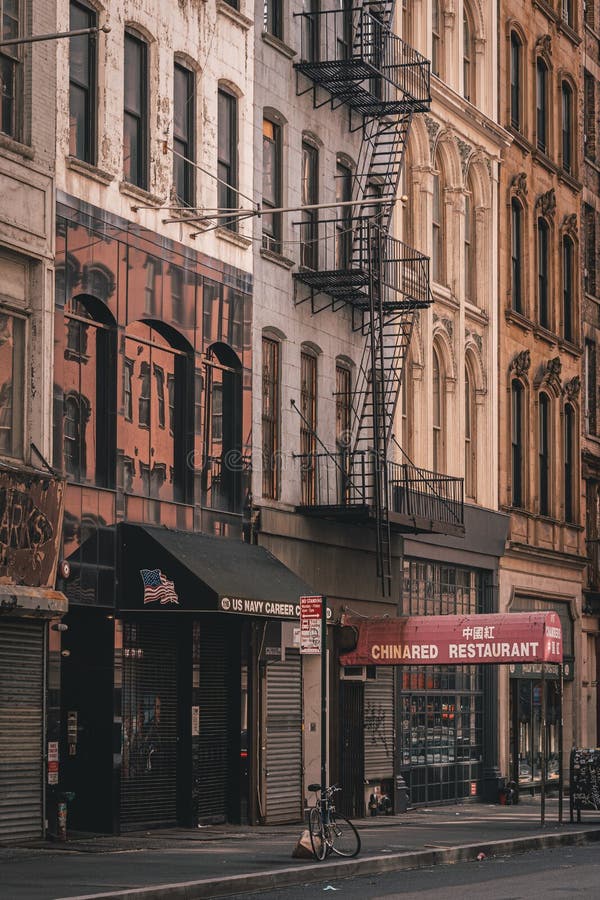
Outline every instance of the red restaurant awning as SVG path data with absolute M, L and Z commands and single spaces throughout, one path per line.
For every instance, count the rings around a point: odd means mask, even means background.
M 345 666 L 358 665 L 446 665 L 536 662 L 562 663 L 563 655 L 561 621 L 555 612 L 424 616 L 398 618 L 378 617 L 362 619 L 344 616 L 342 625 L 356 632 L 355 649 L 340 653 L 340 663 Z M 348 647 L 352 642 L 352 633 L 345 632 L 343 643 Z

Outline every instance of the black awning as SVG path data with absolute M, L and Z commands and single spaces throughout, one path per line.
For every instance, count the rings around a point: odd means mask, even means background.
M 309 586 L 264 548 L 230 539 L 143 525 L 121 524 L 119 528 L 121 535 L 121 573 L 120 608 L 129 610 L 150 609 L 209 610 L 292 618 L 298 617 L 299 597 L 315 593 Z M 142 570 L 159 571 L 167 582 L 173 582 L 173 591 L 177 596 L 178 604 L 172 600 L 173 593 L 168 588 L 163 602 L 144 602 L 144 581 L 141 574 Z

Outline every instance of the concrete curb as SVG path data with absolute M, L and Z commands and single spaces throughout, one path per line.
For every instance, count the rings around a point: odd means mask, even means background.
M 554 848 L 560 846 L 580 845 L 590 842 L 600 841 L 600 828 L 586 830 L 533 835 L 534 836 L 483 842 L 452 847 L 374 856 L 342 861 L 332 861 L 217 878 L 211 878 L 190 882 L 156 885 L 140 888 L 81 895 L 56 900 L 157 900 L 201 900 L 228 896 L 240 893 L 264 892 L 294 885 L 318 882 L 330 879 L 423 868 L 451 863 L 475 860 L 480 852 L 488 857 Z

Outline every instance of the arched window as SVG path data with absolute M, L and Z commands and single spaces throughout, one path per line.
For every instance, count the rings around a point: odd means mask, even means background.
M 475 102 L 475 61 L 473 29 L 469 12 L 465 4 L 463 7 L 463 94 L 466 99 L 473 103 Z
M 431 70 L 434 75 L 441 77 L 442 40 L 442 27 L 440 9 L 440 0 L 433 0 L 432 7 L 432 41 L 431 64 Z
M 510 38 L 510 119 L 512 127 L 518 130 L 522 130 L 522 103 L 521 99 L 522 93 L 522 44 L 517 34 L 512 30 Z
M 218 90 L 218 120 L 217 153 L 218 158 L 217 173 L 219 180 L 217 187 L 219 209 L 234 210 L 238 208 L 239 155 L 238 150 L 238 99 L 227 87 L 221 85 Z M 220 220 L 224 227 L 235 232 L 238 227 L 235 215 L 230 219 Z
M 204 452 L 202 476 L 202 503 L 209 508 L 241 513 L 243 501 L 242 482 L 243 470 L 242 447 L 242 365 L 236 353 L 226 344 L 219 342 L 208 347 L 204 364 L 205 382 Z
M 542 218 L 538 218 L 537 227 L 537 250 L 538 272 L 538 316 L 539 324 L 545 328 L 550 328 L 549 266 L 549 228 L 547 222 Z
M 538 424 L 538 480 L 539 502 L 539 514 L 545 516 L 549 515 L 550 511 L 550 404 L 549 398 L 545 393 L 541 393 L 539 397 Z
M 264 248 L 281 254 L 282 222 L 282 213 L 269 213 L 268 209 L 276 209 L 282 207 L 283 155 L 282 124 L 264 116 L 263 121 L 263 158 L 262 199 L 263 207 L 268 211 L 262 214 L 262 243 Z
M 445 399 L 445 373 L 439 357 L 438 349 L 433 347 L 433 392 L 432 405 L 433 471 L 440 473 L 445 470 L 445 417 L 444 413 Z
M 125 355 L 122 368 L 121 401 L 124 412 L 118 446 L 123 448 L 123 483 L 129 492 L 146 497 L 173 502 L 190 502 L 192 497 L 190 454 L 193 449 L 194 416 L 193 367 L 191 348 L 177 332 L 159 322 L 137 322 L 128 325 L 125 337 Z
M 477 303 L 476 288 L 476 248 L 475 244 L 476 232 L 475 219 L 473 201 L 473 185 L 470 177 L 467 183 L 467 192 L 465 196 L 464 249 L 464 281 L 465 299 L 473 304 Z
M 576 468 L 575 425 L 575 410 L 571 404 L 566 404 L 564 408 L 564 492 L 565 519 L 567 523 L 571 523 L 575 522 L 575 498 L 576 494 L 575 473 Z
M 548 153 L 548 72 L 547 67 L 542 58 L 538 57 L 536 64 L 536 140 L 538 149 L 545 153 Z
M 561 130 L 562 166 L 563 170 L 568 173 L 572 173 L 574 156 L 573 149 L 573 140 L 574 136 L 573 121 L 573 92 L 571 87 L 568 83 L 563 81 L 561 88 L 562 108 L 562 132 Z
M 350 265 L 352 249 L 352 231 L 351 206 L 339 207 L 336 225 L 335 269 L 348 269 Z M 336 166 L 335 186 L 336 190 L 336 202 L 346 202 L 352 200 L 352 172 L 348 165 L 338 159 Z
M 412 199 L 412 162 L 410 152 L 407 148 L 404 155 L 404 160 L 401 173 L 401 189 L 400 187 L 402 202 L 402 240 L 411 247 L 414 243 L 413 231 L 414 233 L 414 213 Z
M 63 455 L 65 471 L 71 478 L 111 489 L 115 484 L 116 446 L 116 355 L 117 339 L 114 319 L 105 304 L 94 296 L 80 295 L 68 301 L 65 309 L 64 320 L 65 336 L 63 344 L 62 385 L 64 398 L 62 416 L 56 415 L 54 427 L 63 431 Z M 57 431 L 55 446 L 60 446 Z
M 563 335 L 566 341 L 574 341 L 574 305 L 575 307 L 574 288 L 575 283 L 574 274 L 575 258 L 573 241 L 567 236 L 563 236 L 562 245 L 563 295 Z
M 301 202 L 303 206 L 310 206 L 319 203 L 318 179 L 319 169 L 319 151 L 315 145 L 305 140 L 302 143 L 301 194 Z M 301 213 L 302 222 L 301 229 L 300 260 L 302 266 L 314 270 L 318 268 L 319 255 L 318 234 L 318 209 L 308 209 Z
M 524 491 L 524 435 L 525 431 L 524 422 L 524 389 L 522 383 L 515 379 L 511 385 L 511 459 L 512 493 L 511 504 L 515 507 L 523 507 L 525 502 Z
M 522 273 L 522 260 L 523 256 L 522 235 L 522 226 L 523 212 L 522 207 L 518 200 L 513 198 L 511 202 L 511 304 L 514 311 L 519 313 L 523 313 Z
M 432 273 L 432 278 L 435 282 L 443 283 L 445 271 L 444 264 L 444 221 L 443 198 L 443 183 L 438 159 L 436 166 L 438 170 L 433 176 L 433 198 L 432 221 L 432 255 L 431 259 Z
M 476 500 L 477 494 L 477 474 L 476 461 L 477 457 L 476 440 L 476 412 L 474 383 L 468 363 L 465 367 L 465 495 L 468 499 Z
M 179 155 L 173 155 L 173 185 L 178 202 L 188 206 L 193 206 L 195 189 L 195 169 L 193 164 L 195 160 L 195 110 L 196 106 L 195 73 L 183 64 L 180 60 L 176 60 L 174 66 L 173 101 L 173 146 Z

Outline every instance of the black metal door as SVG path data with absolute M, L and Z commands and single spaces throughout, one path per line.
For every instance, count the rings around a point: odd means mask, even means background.
M 341 693 L 340 704 L 340 770 L 342 791 L 336 803 L 343 813 L 349 816 L 362 817 L 364 813 L 364 757 L 363 714 L 364 700 L 363 683 L 340 682 Z
M 177 671 L 177 638 L 176 623 L 166 615 L 159 618 L 123 623 L 123 730 L 121 796 L 121 828 L 126 829 L 177 824 L 177 726 L 178 722 Z

